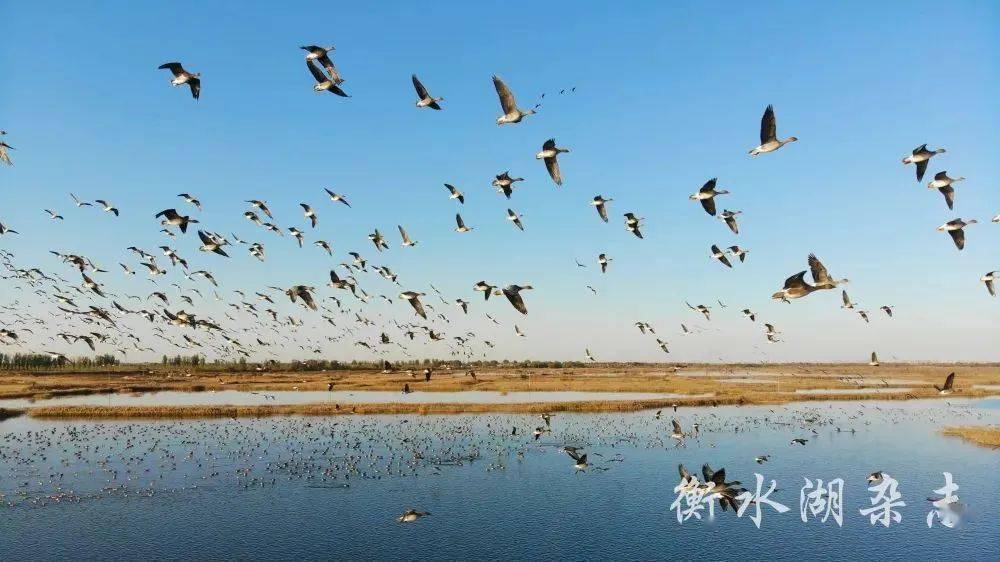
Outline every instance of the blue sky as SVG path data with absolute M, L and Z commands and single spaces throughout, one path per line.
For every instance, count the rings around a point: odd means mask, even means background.
M 988 2 L 797 3 L 507 3 L 500 5 L 385 3 L 288 7 L 264 2 L 61 3 L 5 5 L 0 26 L 0 128 L 7 130 L 16 167 L 0 169 L 0 221 L 25 235 L 0 239 L 22 264 L 73 274 L 46 250 L 87 254 L 110 271 L 101 280 L 128 293 L 147 294 L 154 286 L 142 277 L 122 279 L 116 262 L 136 264 L 124 247 L 170 244 L 193 264 L 213 270 L 225 290 L 326 283 L 327 271 L 353 249 L 399 273 L 404 288 L 429 292 L 428 283 L 474 304 L 469 316 L 441 326 L 449 336 L 473 330 L 498 344 L 490 357 L 580 359 L 588 346 L 600 360 L 864 360 L 873 348 L 885 359 L 999 360 L 1000 300 L 989 298 L 978 277 L 1000 267 L 997 177 L 999 6 Z M 262 265 L 237 247 L 231 260 L 199 254 L 195 235 L 166 240 L 152 214 L 167 207 L 185 208 L 180 192 L 194 192 L 206 207 L 198 217 L 207 228 L 266 244 L 269 259 Z M 835 276 L 851 278 L 851 297 L 874 314 L 870 326 L 839 308 L 839 295 L 830 290 L 784 306 L 768 299 L 787 276 L 804 268 L 808 252 L 816 252 Z M 332 44 L 350 99 L 314 93 L 299 44 Z M 731 192 L 718 206 L 743 210 L 738 238 L 686 198 L 712 176 Z M 515 126 L 496 127 L 499 106 L 489 78 L 494 72 L 505 79 L 525 107 L 547 92 L 540 113 Z M 280 226 L 306 230 L 306 248 L 252 226 L 241 217 L 249 197 L 267 199 Z M 485 306 L 470 286 L 481 278 L 496 283 L 532 283 L 526 318 L 498 299 Z M 745 152 L 757 144 L 760 114 L 768 103 L 776 106 L 779 136 L 796 135 L 801 141 L 753 160 Z M 174 59 L 203 74 L 203 97 L 196 102 L 156 66 Z M 534 155 L 550 136 L 573 151 L 561 157 L 565 185 L 557 190 Z M 924 142 L 949 149 L 933 160 L 923 186 L 899 159 Z M 941 169 L 963 176 L 954 213 L 924 184 Z M 711 243 L 749 247 L 749 261 L 729 271 L 707 257 Z M 955 217 L 977 219 L 962 253 L 935 227 Z M 415 71 L 434 95 L 445 96 L 444 111 L 417 110 L 409 76 Z M 488 186 L 493 175 L 506 169 L 527 179 L 509 203 Z M 122 210 L 121 218 L 71 206 L 70 191 L 85 199 L 108 198 Z M 372 319 L 413 319 L 408 306 L 373 302 L 363 307 Z M 597 193 L 613 198 L 610 224 L 602 224 L 587 202 Z M 669 357 L 631 324 L 647 320 L 671 346 Z M 646 219 L 642 241 L 625 232 L 621 215 L 629 210 Z M 371 357 L 348 342 L 324 347 L 325 357 Z M 393 249 L 378 256 L 364 235 L 376 227 L 389 237 Z M 778 326 L 786 343 L 769 346 L 762 335 L 761 318 Z M 371 274 L 361 281 L 370 292 L 394 295 L 400 291 Z M 315 232 L 307 227 L 297 203 L 312 203 L 321 220 Z M 711 323 L 684 307 L 684 301 L 716 305 Z M 464 208 L 447 199 L 444 181 L 459 186 L 468 196 Z M 412 250 L 398 247 L 397 223 L 421 243 Z M 504 220 L 508 206 L 525 215 L 523 234 Z M 328 202 L 323 187 L 347 194 L 353 209 Z M 329 332 L 313 319 L 301 339 L 319 339 Z M 453 231 L 456 210 L 476 231 L 461 236 Z M 334 244 L 335 260 L 308 244 L 319 237 Z M 604 251 L 614 259 L 607 275 L 599 275 L 595 257 Z M 417 356 L 444 356 L 446 347 L 417 344 Z M 48 222 L 44 207 L 62 212 L 65 223 Z M 897 307 L 891 321 L 876 311 L 884 303 Z M 760 315 L 755 325 L 738 313 L 745 306 Z M 705 331 L 682 338 L 680 322 Z M 188 283 L 175 271 L 159 284 Z M 497 327 L 481 318 L 486 310 L 503 322 Z M 281 310 L 310 318 L 283 301 Z M 515 321 L 529 337 L 513 336 Z

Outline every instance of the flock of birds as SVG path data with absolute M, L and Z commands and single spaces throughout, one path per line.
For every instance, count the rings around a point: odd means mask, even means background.
M 566 453 L 568 472 L 599 474 L 645 460 L 648 450 L 655 460 L 676 459 L 682 488 L 701 488 L 723 507 L 739 508 L 743 488 L 738 480 L 728 481 L 726 469 L 703 464 L 700 479 L 682 464 L 697 454 L 715 457 L 738 441 L 755 440 L 774 446 L 791 436 L 785 451 L 760 452 L 748 458 L 729 458 L 730 473 L 766 463 L 799 462 L 797 448 L 846 438 L 892 424 L 925 424 L 934 428 L 945 420 L 982 420 L 989 411 L 955 405 L 947 407 L 902 407 L 860 403 L 791 406 L 782 409 L 729 407 L 675 412 L 668 423 L 662 413 L 567 415 L 548 414 L 390 417 L 344 416 L 321 418 L 279 418 L 195 420 L 125 423 L 43 423 L 1 434 L 0 445 L 0 505 L 11 507 L 39 507 L 112 498 L 146 498 L 216 489 L 244 491 L 294 486 L 321 489 L 345 489 L 378 481 L 443 476 L 448 469 L 479 466 L 487 472 L 503 471 L 512 463 L 559 463 L 554 455 Z M 402 524 L 416 521 L 431 513 L 410 507 L 395 519 Z M 868 477 L 869 483 L 883 472 L 877 468 Z
M 339 334 L 324 336 L 328 342 L 340 341 L 357 333 L 335 317 L 344 313 L 362 327 L 375 327 L 381 331 L 376 340 L 356 339 L 354 346 L 370 349 L 383 358 L 389 348 L 410 355 L 405 342 L 423 333 L 431 342 L 447 339 L 443 329 L 427 322 L 451 323 L 449 316 L 435 308 L 427 291 L 404 288 L 397 274 L 387 265 L 371 265 L 359 251 L 348 252 L 349 259 L 330 271 L 327 286 L 335 292 L 320 300 L 316 286 L 308 283 L 232 290 L 233 302 L 219 293 L 219 281 L 207 267 L 191 271 L 182 250 L 165 244 L 157 248 L 172 269 L 163 264 L 155 251 L 132 246 L 127 249 L 138 259 L 138 266 L 120 262 L 121 271 L 129 277 L 144 268 L 157 289 L 146 294 L 116 293 L 106 289 L 100 275 L 108 272 L 84 254 L 56 251 L 51 252 L 80 275 L 76 281 L 40 267 L 20 267 L 13 252 L 0 249 L 0 259 L 16 289 L 28 289 L 57 305 L 57 311 L 42 313 L 25 309 L 19 299 L 2 307 L 17 320 L 0 331 L 0 344 L 25 347 L 25 333 L 37 337 L 26 349 L 68 361 L 68 355 L 51 349 L 56 337 L 71 344 L 81 342 L 94 352 L 103 343 L 124 356 L 130 351 L 151 352 L 155 349 L 121 321 L 128 316 L 144 318 L 153 325 L 153 336 L 177 348 L 245 358 L 294 344 L 304 351 L 321 354 L 324 342 L 311 338 L 295 341 L 294 332 L 305 323 L 299 316 L 279 312 L 276 302 L 282 296 L 310 311 L 320 311 L 327 325 L 345 327 Z M 248 199 L 243 215 L 248 222 L 276 236 L 290 236 L 300 248 L 305 245 L 308 231 L 317 231 L 320 215 L 329 212 L 308 202 L 299 203 L 309 227 L 279 226 L 265 199 Z M 392 294 L 366 292 L 360 276 L 371 271 L 400 288 L 396 298 L 409 304 L 419 321 L 401 322 L 395 319 L 374 321 L 365 314 L 362 305 L 376 298 L 392 304 Z M 807 257 L 812 283 L 805 280 L 806 269 L 788 277 L 772 298 L 785 302 L 846 285 L 848 279 L 835 279 L 814 254 Z M 346 98 L 344 79 L 333 61 L 334 46 L 301 46 L 317 92 L 327 91 Z M 229 259 L 237 245 L 244 246 L 251 257 L 264 263 L 268 254 L 264 243 L 199 227 L 197 251 Z M 177 194 L 192 210 L 168 207 L 155 214 L 167 239 L 186 236 L 190 226 L 202 224 L 193 214 L 202 210 L 201 200 L 188 192 Z M 717 210 L 716 198 L 730 194 L 713 177 L 691 196 L 708 215 L 720 219 L 734 235 L 739 235 L 739 210 Z M 498 76 L 491 77 L 503 113 L 495 119 L 498 126 L 514 125 L 538 113 L 542 103 L 523 110 L 510 87 Z M 470 287 L 489 301 L 491 295 L 503 296 L 519 314 L 529 314 L 524 292 L 534 288 L 530 283 L 495 284 L 481 279 Z M 748 151 L 752 157 L 768 154 L 798 140 L 795 136 L 779 139 L 774 108 L 768 105 L 761 119 L 759 144 Z M 559 159 L 570 151 L 548 138 L 536 155 L 557 187 L 564 183 Z M 449 337 L 450 355 L 472 359 L 477 340 L 483 356 L 494 342 L 471 331 Z M 158 68 L 171 72 L 173 86 L 186 86 L 196 101 L 202 95 L 202 73 L 188 71 L 180 62 L 167 62 Z M 746 261 L 751 250 L 735 244 L 724 248 L 712 243 L 708 255 L 727 268 Z M 932 158 L 946 151 L 920 145 L 902 163 L 915 165 L 917 180 L 921 182 Z M 940 171 L 927 186 L 941 191 L 950 210 L 954 206 L 955 184 L 965 179 Z M 434 97 L 416 75 L 411 76 L 418 107 L 442 111 L 444 97 Z M 938 228 L 949 233 L 959 251 L 965 247 L 965 228 L 977 221 L 954 218 Z M 493 178 L 492 185 L 510 201 L 517 183 L 525 180 L 504 171 Z M 231 308 L 224 321 L 201 312 L 209 288 L 216 299 Z M 92 207 L 117 217 L 122 211 L 106 199 L 83 200 L 70 193 L 75 207 Z M 622 214 L 626 230 L 641 240 L 644 219 L 631 211 Z M 612 198 L 597 194 L 590 202 L 602 222 L 608 222 Z M 367 237 L 379 257 L 391 247 L 385 235 L 376 227 Z M 464 298 L 447 298 L 430 284 L 439 302 L 469 314 L 470 302 Z M 177 294 L 160 289 L 157 279 L 178 271 L 190 284 L 171 283 Z M 418 243 L 401 224 L 397 226 L 401 248 L 416 248 Z M 843 308 L 856 311 L 866 323 L 872 319 L 869 311 L 857 308 L 843 289 Z M 464 206 L 465 194 L 455 185 L 444 183 L 449 198 Z M 344 194 L 325 189 L 331 204 L 352 208 Z M 507 218 L 518 230 L 525 230 L 523 215 L 507 207 Z M 980 278 L 992 296 L 999 272 L 991 270 Z M 465 234 L 474 230 L 457 212 L 455 232 Z M 333 257 L 333 244 L 318 238 L 311 244 Z M 606 273 L 613 258 L 601 252 L 596 259 L 602 273 Z M 10 145 L 0 141 L 0 160 L 11 166 Z M 777 343 L 779 331 L 771 324 L 765 323 L 767 341 Z M 711 305 L 687 305 L 710 321 Z M 64 221 L 66 216 L 52 209 L 43 209 L 52 221 Z M 0 236 L 20 234 L 0 221 Z M 656 332 L 648 322 L 636 322 L 642 332 Z M 656 338 L 657 347 L 669 354 L 669 342 Z M 755 322 L 758 314 L 746 307 L 744 316 Z M 346 304 L 341 296 L 349 296 L 360 308 Z M 879 308 L 891 318 L 892 306 L 884 305 Z M 524 331 L 515 324 L 514 333 L 524 337 Z M 488 311 L 484 318 L 500 324 Z M 147 306 L 148 301 L 160 303 L 160 308 Z M 692 332 L 682 323 L 681 334 Z M 587 348 L 587 359 L 597 360 Z

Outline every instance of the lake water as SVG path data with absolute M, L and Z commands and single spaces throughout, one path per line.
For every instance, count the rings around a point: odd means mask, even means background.
M 622 414 L 557 414 L 537 441 L 530 432 L 545 423 L 534 415 L 376 416 L 301 417 L 160 421 L 52 421 L 21 417 L 0 422 L 0 560 L 53 559 L 351 559 L 625 559 L 987 560 L 1000 548 L 999 453 L 938 434 L 944 424 L 1000 424 L 1000 400 L 820 402 L 782 406 L 681 408 L 657 420 L 651 411 Z M 781 515 L 764 506 L 762 528 L 717 508 L 714 520 L 678 522 L 671 507 L 679 462 L 696 472 L 705 461 L 753 489 L 756 471 L 779 485 L 771 498 L 792 508 Z M 843 525 L 800 520 L 798 500 L 803 478 L 844 479 Z M 866 476 L 879 469 L 899 480 L 901 523 L 875 528 L 857 509 L 870 506 Z M 959 528 L 927 527 L 928 497 L 944 483 L 943 471 L 951 471 L 968 514 Z M 669 439 L 671 415 L 688 431 L 698 422 L 700 431 L 679 448 Z M 580 473 L 560 447 L 576 445 L 587 451 L 592 466 Z M 394 518 L 411 506 L 433 514 L 414 523 L 398 524 Z M 755 455 L 771 454 L 771 461 L 757 465 Z M 798 437 L 809 439 L 805 446 L 788 444 Z
M 504 404 L 544 402 L 667 399 L 709 397 L 714 394 L 682 394 L 627 392 L 587 392 L 565 391 L 520 392 L 471 391 L 451 392 L 412 392 L 408 394 L 395 391 L 245 391 L 226 390 L 197 392 L 179 391 L 161 391 L 137 394 L 100 394 L 78 395 L 39 399 L 12 399 L 0 400 L 0 408 L 19 408 L 43 406 L 87 405 L 120 406 L 264 405 L 286 404 L 349 403 L 498 403 Z

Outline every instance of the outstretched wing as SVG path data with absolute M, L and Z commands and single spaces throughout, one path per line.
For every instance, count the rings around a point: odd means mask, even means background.
M 774 111 L 772 105 L 768 105 L 763 115 L 761 120 L 760 139 L 760 143 L 763 144 L 776 140 L 776 121 Z
M 947 376 L 944 386 L 944 390 L 949 390 L 953 388 L 953 385 L 955 377 L 955 373 L 953 372 Z
M 415 74 L 411 75 L 413 85 L 419 98 L 422 99 L 429 97 L 429 93 L 423 85 Z
M 492 78 L 500 103 L 505 114 L 513 112 L 516 108 L 516 102 L 513 94 L 504 82 L 498 77 L 495 74 Z
M 174 76 L 178 76 L 186 72 L 185 71 L 182 66 L 180 62 L 169 62 L 163 64 L 158 67 L 158 69 L 167 69 L 171 71 Z
M 947 205 L 950 210 L 953 210 L 955 191 L 951 185 L 947 185 L 939 188 L 940 193 L 943 195 Z
M 558 185 L 562 185 L 562 180 L 561 173 L 557 159 L 555 156 L 544 158 L 544 162 L 548 172 L 553 181 Z
M 960 250 L 964 249 L 965 241 L 965 235 L 963 229 L 957 229 L 948 231 L 952 238 L 957 248 Z
M 826 268 L 814 254 L 809 254 L 808 261 L 813 279 L 815 283 L 820 284 L 826 283 L 831 281 L 831 279 Z
M 308 60 L 306 62 L 310 72 L 314 78 L 317 83 L 323 83 L 329 81 L 329 80 L 315 64 L 312 61 Z

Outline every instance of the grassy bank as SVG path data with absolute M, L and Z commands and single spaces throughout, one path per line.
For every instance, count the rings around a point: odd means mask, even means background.
M 954 426 L 944 428 L 941 432 L 945 435 L 960 437 L 965 440 L 985 447 L 996 448 L 1000 449 L 1000 426 Z

